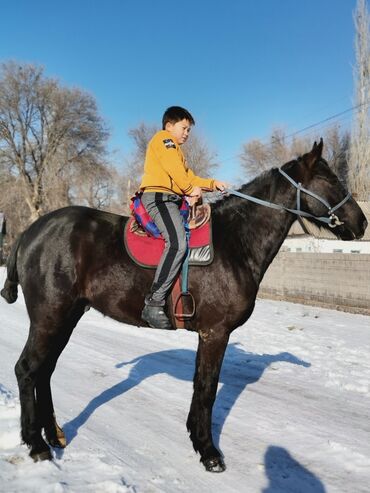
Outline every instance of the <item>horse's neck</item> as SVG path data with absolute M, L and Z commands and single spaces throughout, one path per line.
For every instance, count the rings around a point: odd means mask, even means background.
M 284 211 L 280 211 L 263 206 L 253 204 L 245 199 L 235 199 L 229 208 L 229 217 L 232 217 L 233 233 L 235 240 L 236 256 L 236 263 L 243 255 L 243 260 L 250 270 L 257 285 L 261 282 L 263 276 L 287 235 L 291 226 L 296 218 L 293 214 Z M 272 170 L 261 179 L 243 187 L 240 192 L 252 195 L 264 200 L 283 205 L 290 208 L 295 207 L 295 189 L 279 175 Z

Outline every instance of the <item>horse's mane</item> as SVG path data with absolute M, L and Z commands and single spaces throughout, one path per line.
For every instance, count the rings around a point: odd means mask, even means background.
M 263 172 L 249 182 L 241 186 L 237 191 L 249 195 L 266 200 L 272 200 L 276 192 L 276 183 L 279 176 L 278 168 L 272 168 Z M 236 204 L 241 200 L 231 195 L 230 196 L 224 197 L 218 200 L 212 204 L 212 212 L 217 214 L 222 211 L 227 211 L 230 207 L 235 208 Z

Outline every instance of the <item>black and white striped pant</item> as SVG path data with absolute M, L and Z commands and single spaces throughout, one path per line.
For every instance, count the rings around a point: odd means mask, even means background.
M 165 303 L 166 297 L 180 269 L 187 251 L 186 235 L 182 217 L 179 210 L 182 203 L 182 197 L 176 194 L 172 194 L 153 192 L 144 192 L 142 196 L 142 202 L 147 211 L 157 226 L 165 241 L 165 248 L 159 263 L 157 267 L 151 291 L 151 296 L 152 300 L 161 304 Z

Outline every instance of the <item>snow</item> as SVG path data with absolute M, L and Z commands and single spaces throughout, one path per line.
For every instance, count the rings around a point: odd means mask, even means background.
M 219 475 L 206 472 L 192 448 L 185 425 L 191 399 L 197 335 L 184 331 L 168 332 L 127 326 L 108 319 L 93 310 L 86 313 L 78 325 L 59 361 L 52 379 L 53 396 L 58 422 L 66 432 L 68 444 L 65 450 L 53 449 L 54 461 L 34 463 L 29 457 L 27 448 L 20 443 L 18 390 L 13 369 L 27 338 L 28 319 L 22 295 L 12 306 L 0 298 L 0 492 L 59 492 L 134 493 L 220 492 L 307 493 L 336 492 L 364 493 L 369 491 L 370 477 L 369 413 L 370 405 L 370 317 L 275 301 L 259 300 L 254 313 L 246 325 L 233 332 L 225 358 L 213 418 L 213 435 L 225 456 L 227 471 Z M 4 284 L 5 270 L 0 268 L 0 286 Z

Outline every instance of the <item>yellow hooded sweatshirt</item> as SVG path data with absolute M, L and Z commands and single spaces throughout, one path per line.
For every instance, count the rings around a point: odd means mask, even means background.
M 147 149 L 144 167 L 144 173 L 140 187 L 145 192 L 151 192 L 174 193 L 181 195 L 187 195 L 193 192 L 194 187 L 198 186 L 204 189 L 214 190 L 214 180 L 198 177 L 194 173 L 187 165 L 184 155 L 176 141 L 168 131 L 163 130 L 156 133 L 150 141 Z

